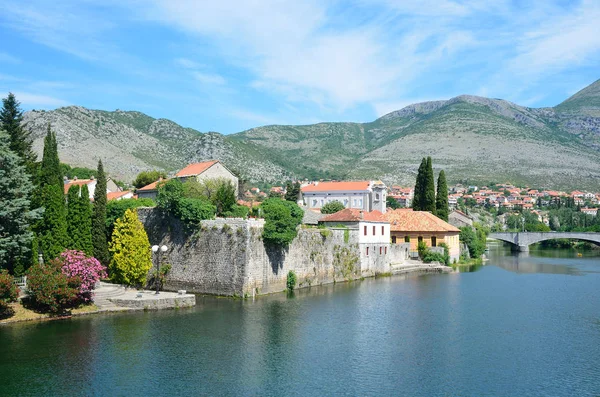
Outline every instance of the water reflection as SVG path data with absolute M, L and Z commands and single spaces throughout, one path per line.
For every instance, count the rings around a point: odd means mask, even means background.
M 531 249 L 530 252 L 511 252 L 509 247 L 500 245 L 491 245 L 489 252 L 489 260 L 486 264 L 496 266 L 508 271 L 519 273 L 537 273 L 554 274 L 577 275 L 581 275 L 584 273 L 574 264 L 578 263 L 573 261 L 564 261 L 568 259 L 578 258 L 583 255 L 571 250 L 551 249 Z M 586 253 L 587 258 L 594 254 L 592 253 Z

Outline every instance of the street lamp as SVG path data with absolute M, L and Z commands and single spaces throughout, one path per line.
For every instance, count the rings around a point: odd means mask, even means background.
M 165 245 L 163 245 L 159 247 L 158 245 L 154 245 L 153 247 L 152 245 L 152 250 L 155 255 L 156 265 L 156 274 L 155 279 L 156 289 L 156 293 L 154 294 L 158 295 L 159 293 L 159 288 L 160 266 L 160 259 L 158 253 L 159 249 L 163 254 L 167 251 L 168 247 Z

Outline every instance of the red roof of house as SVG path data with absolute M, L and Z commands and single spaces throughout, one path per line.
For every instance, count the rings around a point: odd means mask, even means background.
M 131 193 L 130 191 L 122 191 L 120 192 L 111 192 L 107 193 L 107 200 L 114 200 Z
M 374 211 L 368 212 L 358 209 L 353 209 L 347 208 L 332 214 L 328 215 L 324 217 L 319 220 L 321 222 L 357 222 L 361 221 L 376 222 L 388 223 L 384 216 L 381 212 L 376 210 Z
M 390 227 L 391 231 L 410 232 L 460 232 L 459 229 L 440 219 L 429 212 L 423 211 L 414 211 L 411 209 L 397 209 L 395 210 L 391 210 L 385 213 L 384 216 L 390 223 Z
M 141 191 L 148 191 L 157 190 L 157 184 L 160 182 L 166 182 L 170 179 L 159 179 L 159 180 L 152 183 L 136 190 Z
M 78 180 L 73 180 L 68 182 L 64 184 L 64 194 L 67 194 L 70 187 L 73 186 L 83 186 L 95 181 L 94 179 L 76 179 Z
M 191 164 L 187 166 L 176 174 L 177 177 L 196 176 L 201 174 L 209 168 L 220 161 L 217 160 L 210 160 L 208 161 Z
M 370 185 L 370 181 L 360 181 L 352 182 L 346 181 L 344 182 L 320 182 L 302 187 L 301 190 L 303 193 L 308 192 L 316 192 L 339 191 L 367 191 Z

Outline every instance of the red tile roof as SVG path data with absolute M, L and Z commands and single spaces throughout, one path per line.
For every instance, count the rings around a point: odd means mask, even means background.
M 321 222 L 357 222 L 362 221 L 375 222 L 388 223 L 383 214 L 379 211 L 374 211 L 368 212 L 358 209 L 351 209 L 347 208 L 332 214 L 330 214 L 324 217 L 319 220 Z
M 87 185 L 90 183 L 96 181 L 93 179 L 77 179 L 79 180 L 74 180 L 67 182 L 69 183 L 64 184 L 64 194 L 67 194 L 70 187 L 73 186 L 80 186 Z
M 303 193 L 308 192 L 316 192 L 339 191 L 367 191 L 370 185 L 370 181 L 357 181 L 355 182 L 320 182 L 316 184 L 312 184 L 302 187 L 301 190 Z
M 152 183 L 136 190 L 141 191 L 149 191 L 156 190 L 157 188 L 157 184 L 160 182 L 166 182 L 170 179 L 159 179 L 159 180 Z
M 191 164 L 187 166 L 176 174 L 177 177 L 196 176 L 201 174 L 209 168 L 220 161 L 217 160 L 210 160 L 208 161 Z
M 460 232 L 459 229 L 440 219 L 429 212 L 423 211 L 414 211 L 411 209 L 398 209 L 387 211 L 384 215 L 390 223 L 390 227 L 391 231 L 412 232 Z
M 111 192 L 107 193 L 107 200 L 114 200 L 131 193 L 130 191 L 122 191 L 120 192 Z

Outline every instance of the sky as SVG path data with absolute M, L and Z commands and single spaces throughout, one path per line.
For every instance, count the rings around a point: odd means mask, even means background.
M 4 98 L 9 91 L 14 93 L 24 109 L 50 109 L 72 105 L 105 110 L 138 110 L 156 118 L 166 118 L 200 131 L 215 131 L 227 134 L 267 124 L 307 124 L 325 121 L 367 122 L 412 103 L 450 98 L 463 94 L 502 98 L 527 107 L 553 106 L 600 78 L 600 1 L 416 0 L 313 0 L 291 1 L 269 0 L 26 0 L 0 0 L 0 92 Z

